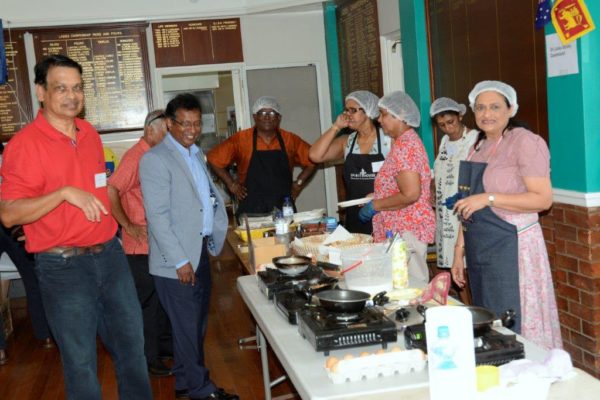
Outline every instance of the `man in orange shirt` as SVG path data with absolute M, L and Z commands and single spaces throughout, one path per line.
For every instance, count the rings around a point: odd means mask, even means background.
M 211 150 L 207 155 L 208 161 L 216 175 L 223 181 L 231 193 L 235 195 L 239 202 L 237 215 L 244 213 L 269 213 L 276 207 L 281 208 L 285 197 L 290 197 L 294 201 L 315 171 L 315 165 L 309 160 L 308 153 L 311 146 L 298 136 L 279 127 L 281 120 L 280 106 L 274 97 L 263 96 L 255 102 L 252 109 L 255 126 L 237 133 Z M 227 169 L 233 163 L 237 164 L 238 181 L 234 180 Z M 293 169 L 296 165 L 304 168 L 297 178 L 293 180 Z
M 172 374 L 170 369 L 159 359 L 160 353 L 161 337 L 170 336 L 168 318 L 159 301 L 152 276 L 149 274 L 147 224 L 144 208 L 139 173 L 139 164 L 142 157 L 145 153 L 164 139 L 167 131 L 165 116 L 163 110 L 156 110 L 149 113 L 145 120 L 143 137 L 125 153 L 118 167 L 108 180 L 108 194 L 113 215 L 122 228 L 123 247 L 126 254 L 137 291 L 138 298 L 141 306 L 144 326 L 144 352 L 147 360 L 149 373 L 154 376 L 167 376 Z M 168 349 L 173 345 L 168 344 Z M 168 352 L 173 353 L 171 348 Z

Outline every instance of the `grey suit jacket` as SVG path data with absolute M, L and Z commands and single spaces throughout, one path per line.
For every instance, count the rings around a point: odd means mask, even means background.
M 228 219 L 221 194 L 210 178 L 202 151 L 197 154 L 201 165 L 208 177 L 211 190 L 216 199 L 214 209 L 204 210 L 191 173 L 185 161 L 173 143 L 167 138 L 151 149 L 141 159 L 139 171 L 148 228 L 150 274 L 170 278 L 177 278 L 175 265 L 185 259 L 189 260 L 195 271 L 198 266 L 202 250 L 203 212 L 214 212 L 214 222 L 211 236 L 207 237 L 209 253 L 216 256 L 221 251 L 225 240 L 228 224 Z

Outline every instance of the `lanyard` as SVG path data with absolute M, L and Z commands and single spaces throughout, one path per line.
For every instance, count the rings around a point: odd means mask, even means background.
M 494 156 L 497 149 L 499 145 L 502 141 L 504 137 L 503 134 L 498 141 L 497 141 L 487 159 L 486 162 L 490 162 L 488 161 Z M 475 148 L 470 152 L 470 153 L 467 158 L 466 161 L 470 161 L 471 158 L 476 151 Z

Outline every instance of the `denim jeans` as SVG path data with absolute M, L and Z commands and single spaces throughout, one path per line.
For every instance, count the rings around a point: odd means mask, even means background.
M 119 398 L 123 400 L 144 400 L 153 399 L 143 349 L 142 316 L 134 285 L 124 252 L 117 239 L 112 239 L 101 253 L 64 258 L 60 255 L 47 253 L 36 253 L 36 273 L 38 277 L 48 322 L 61 354 L 67 396 L 68 400 L 101 400 L 101 390 L 97 375 L 97 360 L 96 337 L 98 333 L 113 359 L 117 375 Z
M 6 228 L 0 225 L 0 254 L 5 251 L 15 265 L 22 279 L 26 294 L 28 311 L 36 339 L 42 340 L 50 337 L 50 332 L 46 318 L 37 277 L 34 270 L 34 261 L 33 256 L 25 251 L 23 243 L 12 238 L 10 231 Z

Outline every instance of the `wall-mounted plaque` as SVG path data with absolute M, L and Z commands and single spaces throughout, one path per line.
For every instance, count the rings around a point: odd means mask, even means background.
M 145 32 L 146 24 L 128 24 L 127 26 L 121 25 L 86 27 L 58 28 L 39 30 L 33 32 L 34 43 L 37 61 L 48 54 L 65 54 L 80 63 L 83 68 L 83 77 L 86 99 L 84 118 L 95 126 L 98 131 L 107 132 L 141 129 L 148 110 L 152 107 L 151 89 L 147 56 L 147 46 Z
M 4 30 L 4 39 L 6 52 L 8 75 L 8 83 L 0 86 L 0 141 L 7 141 L 32 119 L 32 108 L 28 75 L 23 36 L 25 32 L 22 30 Z
M 344 95 L 356 90 L 368 90 L 379 96 L 383 96 L 383 85 L 378 22 L 377 5 L 377 0 L 345 0 L 336 2 L 338 6 L 336 11 L 342 87 L 342 91 Z
M 243 62 L 243 57 L 240 24 L 239 17 L 230 19 L 186 21 L 152 23 L 152 29 L 156 63 L 156 67 L 168 67 L 237 62 Z

